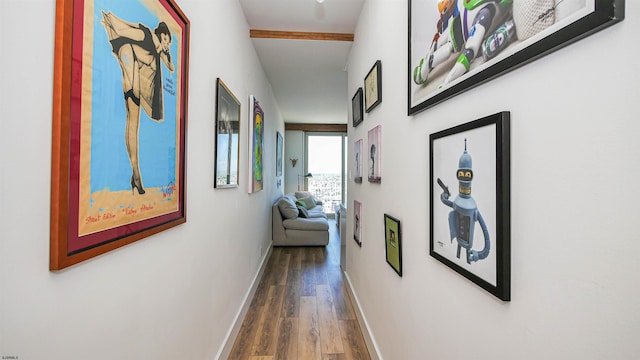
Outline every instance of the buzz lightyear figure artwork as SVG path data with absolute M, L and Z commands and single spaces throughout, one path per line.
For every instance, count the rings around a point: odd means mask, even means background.
M 442 85 L 450 83 L 470 70 L 471 63 L 485 52 L 485 57 L 493 56 L 515 37 L 515 28 L 512 16 L 512 9 L 514 0 L 438 0 L 438 9 L 440 18 L 437 24 L 437 31 L 426 54 L 415 67 L 413 75 L 414 82 L 419 85 L 428 82 L 430 73 L 440 65 L 446 63 L 455 54 L 459 54 L 454 64 L 450 69 Z M 499 29 L 488 43 L 482 44 L 492 33 Z M 483 52 L 483 47 L 487 49 Z
M 456 256 L 460 259 L 461 248 L 465 248 L 466 254 L 465 258 L 468 264 L 487 258 L 490 251 L 490 235 L 486 224 L 480 212 L 474 199 L 471 195 L 471 183 L 473 178 L 472 159 L 467 150 L 467 141 L 465 138 L 465 146 L 464 151 L 459 160 L 457 172 L 457 178 L 459 182 L 459 193 L 454 201 L 449 200 L 450 194 L 448 187 L 438 177 L 437 182 L 443 191 L 440 197 L 442 203 L 447 206 L 453 209 L 448 215 L 451 243 L 455 239 L 458 243 Z M 484 248 L 479 251 L 473 249 L 474 231 L 476 221 L 478 222 L 482 230 L 484 237 Z

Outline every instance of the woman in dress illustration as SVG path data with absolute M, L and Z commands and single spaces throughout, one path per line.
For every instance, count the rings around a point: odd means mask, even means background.
M 142 183 L 139 162 L 139 138 L 140 110 L 141 106 L 150 119 L 158 122 L 162 121 L 164 115 L 161 60 L 169 71 L 173 72 L 174 68 L 169 51 L 172 39 L 169 29 L 165 22 L 160 22 L 153 32 L 143 24 L 136 24 L 125 21 L 112 14 L 102 11 L 102 23 L 105 29 L 114 54 L 122 70 L 122 81 L 126 113 L 125 144 L 132 169 L 131 184 L 132 193 L 135 187 L 139 194 L 145 193 Z

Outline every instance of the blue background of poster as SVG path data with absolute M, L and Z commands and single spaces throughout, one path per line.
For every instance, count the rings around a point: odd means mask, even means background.
M 144 24 L 153 32 L 159 21 L 156 15 L 138 1 L 128 1 L 96 0 L 94 9 L 92 87 L 91 160 L 91 193 L 102 190 L 118 191 L 131 189 L 130 183 L 132 172 L 125 144 L 126 113 L 122 85 L 122 72 L 118 62 L 114 55 L 105 30 L 101 22 L 102 16 L 101 12 L 111 12 L 125 21 Z M 171 56 L 175 72 L 170 72 L 162 62 L 161 66 L 164 98 L 164 121 L 159 123 L 150 119 L 141 107 L 139 134 L 139 161 L 144 188 L 159 187 L 176 183 L 176 128 L 177 108 L 176 88 L 178 85 L 177 74 L 179 70 L 178 43 L 182 38 L 172 31 Z

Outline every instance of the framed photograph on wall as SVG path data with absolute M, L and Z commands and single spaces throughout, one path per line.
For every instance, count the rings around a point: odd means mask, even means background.
M 365 111 L 368 113 L 379 104 L 382 102 L 382 68 L 381 61 L 377 60 L 366 76 L 364 82 L 365 88 Z
M 239 175 L 239 142 L 240 114 L 241 106 L 238 100 L 220 78 L 218 78 L 216 87 L 217 91 L 216 104 L 216 141 L 214 177 L 215 181 L 214 188 L 234 188 L 238 187 Z
M 363 120 L 363 91 L 360 86 L 352 98 L 352 119 L 353 127 L 357 127 Z
M 362 205 L 360 201 L 354 200 L 354 239 L 358 246 L 362 247 Z
M 432 134 L 430 138 L 430 255 L 500 299 L 510 301 L 510 159 L 509 112 L 502 112 Z
M 186 222 L 185 156 L 190 23 L 185 15 L 173 0 L 134 0 L 123 2 L 104 0 L 57 0 L 55 34 L 51 199 L 50 224 L 50 270 L 62 269 Z
M 396 272 L 400 276 L 402 276 L 402 234 L 399 220 L 387 214 L 384 214 L 385 237 L 386 261 Z
M 379 125 L 368 131 L 368 148 L 369 152 L 368 161 L 368 181 L 375 183 L 381 183 L 381 176 L 382 142 L 382 127 L 383 126 Z
M 282 176 L 283 172 L 283 135 L 278 131 L 277 130 L 276 139 L 276 175 L 277 177 Z
M 589 35 L 624 19 L 625 13 L 625 0 L 535 0 L 497 1 L 446 1 L 440 10 L 437 2 L 429 0 L 409 0 L 408 113 L 414 114 L 491 79 Z
M 354 155 L 355 159 L 354 163 L 355 167 L 355 175 L 354 179 L 355 183 L 362 183 L 363 173 L 363 165 L 362 167 L 363 159 L 363 139 L 360 139 L 355 142 L 354 149 Z
M 264 113 L 259 103 L 253 95 L 250 95 L 249 102 L 250 106 L 249 117 L 249 122 L 250 126 L 249 131 L 249 174 L 248 193 L 254 193 L 263 190 L 263 160 L 264 138 Z

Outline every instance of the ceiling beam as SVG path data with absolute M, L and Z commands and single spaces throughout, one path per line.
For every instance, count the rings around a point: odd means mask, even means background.
M 292 123 L 285 123 L 285 130 L 297 130 L 311 132 L 336 132 L 347 133 L 347 124 L 314 124 Z
M 354 41 L 354 34 L 342 33 L 305 32 L 279 31 L 250 29 L 250 37 L 253 38 L 287 39 L 306 40 L 317 40 L 340 41 Z

